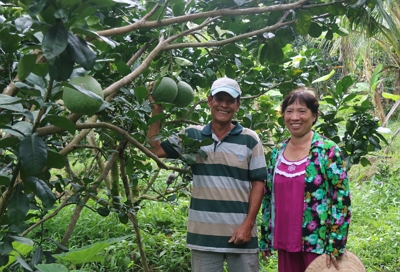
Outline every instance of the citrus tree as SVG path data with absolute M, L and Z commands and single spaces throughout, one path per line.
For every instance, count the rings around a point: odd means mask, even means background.
M 292 3 L 279 3 L 271 1 L 217 0 L 198 1 L 170 0 L 147 1 L 129 0 L 23 0 L 0 2 L 0 88 L 4 91 L 0 95 L 0 123 L 1 129 L 0 156 L 0 210 L 2 239 L 0 245 L 0 266 L 8 265 L 15 243 L 33 244 L 25 236 L 68 205 L 77 205 L 66 232 L 61 240 L 54 243 L 61 249 L 65 249 L 76 225 L 82 210 L 92 198 L 97 205 L 91 208 L 104 216 L 116 212 L 122 224 L 131 222 L 134 229 L 144 271 L 148 271 L 145 251 L 142 245 L 135 210 L 143 200 L 159 201 L 174 200 L 179 192 L 186 192 L 190 183 L 190 162 L 202 143 L 183 138 L 189 152 L 176 161 L 162 161 L 148 150 L 147 128 L 153 121 L 162 120 L 161 137 L 168 136 L 189 124 L 201 124 L 210 121 L 206 100 L 212 82 L 223 75 L 237 79 L 243 89 L 242 106 L 236 118 L 244 125 L 257 131 L 266 146 L 272 145 L 286 134 L 276 109 L 282 96 L 300 84 L 311 85 L 313 81 L 330 72 L 334 63 L 324 57 L 319 49 L 305 48 L 296 42 L 296 36 L 323 36 L 327 39 L 346 34 L 337 24 L 336 18 L 366 7 L 366 2 L 336 1 L 332 2 L 302 0 Z M 354 80 L 347 78 L 338 85 L 333 84 L 326 98 L 326 106 L 320 128 L 344 147 L 351 163 L 359 163 L 361 156 L 380 147 L 379 142 L 383 138 L 375 131 L 378 125 L 366 111 L 369 106 L 364 100 L 358 109 L 347 104 L 355 97 L 346 98 L 346 92 Z M 152 118 L 148 92 L 149 84 L 163 77 L 189 84 L 195 93 L 193 102 L 178 104 L 164 102 L 165 112 Z M 153 186 L 160 169 L 171 171 L 166 188 L 157 191 Z M 27 269 L 43 262 L 43 249 L 38 245 L 29 264 L 17 259 Z M 354 117 L 344 126 L 348 134 L 340 133 L 339 124 L 346 123 L 346 118 L 335 116 L 339 112 L 350 107 Z

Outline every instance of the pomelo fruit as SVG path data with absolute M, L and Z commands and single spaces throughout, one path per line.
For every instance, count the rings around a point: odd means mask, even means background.
M 187 83 L 183 81 L 179 81 L 177 85 L 178 89 L 178 93 L 174 101 L 172 102 L 178 107 L 185 107 L 187 106 L 193 101 L 194 97 L 194 92 L 191 86 Z
M 152 96 L 156 102 L 161 102 L 172 103 L 175 99 L 178 93 L 178 89 L 177 85 L 173 79 L 168 77 L 162 77 L 155 82 L 152 91 Z
M 104 96 L 101 85 L 92 77 L 88 75 L 83 76 L 85 77 L 76 77 L 71 79 L 69 83 L 77 85 L 86 90 L 92 92 L 96 94 L 103 99 L 100 101 L 92 97 L 86 95 L 74 89 L 68 87 L 64 87 L 63 95 L 63 99 L 65 107 L 73 113 L 84 115 L 92 115 L 100 110 L 103 103 Z

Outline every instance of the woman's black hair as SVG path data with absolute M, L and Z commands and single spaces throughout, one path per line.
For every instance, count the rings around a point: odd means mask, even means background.
M 314 91 L 312 88 L 304 87 L 298 87 L 289 93 L 285 98 L 281 105 L 281 113 L 284 114 L 288 106 L 296 102 L 306 105 L 307 108 L 310 109 L 313 114 L 315 114 L 316 118 L 313 124 L 315 124 L 318 118 L 319 112 L 319 104 Z

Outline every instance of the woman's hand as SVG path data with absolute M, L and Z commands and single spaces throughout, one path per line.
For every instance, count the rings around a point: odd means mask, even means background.
M 330 268 L 331 262 L 332 262 L 334 266 L 338 271 L 339 269 L 338 258 L 340 257 L 336 257 L 330 254 L 326 254 L 326 264 L 327 268 Z
M 262 255 L 264 260 L 267 262 L 268 262 L 268 257 L 272 256 L 272 252 L 269 250 L 265 250 L 267 251 L 262 251 Z

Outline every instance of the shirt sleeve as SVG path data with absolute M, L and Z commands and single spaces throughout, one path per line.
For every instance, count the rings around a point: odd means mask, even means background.
M 178 135 L 173 135 L 166 140 L 161 143 L 161 146 L 167 155 L 168 158 L 172 158 L 174 159 L 179 158 L 179 157 L 182 152 L 182 147 L 180 139 Z

